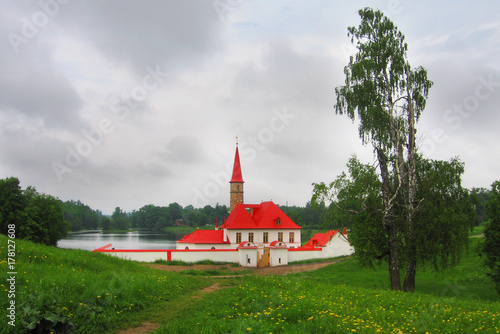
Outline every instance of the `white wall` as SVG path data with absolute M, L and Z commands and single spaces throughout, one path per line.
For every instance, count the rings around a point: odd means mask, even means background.
M 238 250 L 239 258 L 239 264 L 246 267 L 257 267 L 258 261 L 258 250 L 255 248 L 243 248 Z
M 144 262 L 154 262 L 157 260 L 163 260 L 168 261 L 168 253 L 170 253 L 171 260 L 183 261 L 188 263 L 201 261 L 204 260 L 209 260 L 217 262 L 231 262 L 238 263 L 239 259 L 238 250 L 218 250 L 214 251 L 208 250 L 196 251 L 198 250 L 186 251 L 182 250 L 148 251 L 121 251 L 105 250 L 103 253 L 107 255 L 114 256 L 123 259 Z
M 213 251 L 209 250 L 201 251 L 190 251 L 176 250 L 171 252 L 171 258 L 173 261 L 176 260 L 182 261 L 190 263 L 205 260 L 209 260 L 217 262 L 230 262 L 239 263 L 239 255 L 237 250 L 219 250 Z
M 276 266 L 287 265 L 289 260 L 289 253 L 287 248 L 277 248 L 275 249 L 271 248 L 270 251 L 270 266 Z
M 354 249 L 344 237 L 338 232 L 327 244 L 324 248 L 325 257 L 336 257 L 350 255 L 354 253 Z
M 105 251 L 104 254 L 114 256 L 123 259 L 144 262 L 154 262 L 157 260 L 163 260 L 167 261 L 168 255 L 167 251 L 158 252 L 154 251 L 140 251 L 142 252 L 132 251 L 128 252 L 124 251 Z
M 314 249 L 316 250 L 299 250 L 301 251 L 289 250 L 288 253 L 288 263 L 293 262 L 311 259 L 324 258 L 328 257 L 323 255 L 322 249 L 317 249 L 319 250 Z

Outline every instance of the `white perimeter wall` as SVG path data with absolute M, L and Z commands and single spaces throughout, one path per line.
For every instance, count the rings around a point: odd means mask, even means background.
M 191 250 L 187 251 L 183 250 L 153 251 L 118 251 L 106 250 L 102 253 L 123 259 L 144 262 L 154 262 L 157 260 L 169 261 L 169 257 L 168 253 L 170 253 L 170 260 L 175 261 L 183 261 L 188 263 L 201 261 L 205 260 L 209 260 L 217 262 L 231 262 L 238 263 L 240 259 L 237 250 L 204 250 L 200 251 L 196 250 Z
M 327 258 L 327 256 L 323 256 L 323 252 L 322 249 L 317 250 L 315 249 L 313 250 L 302 250 L 298 251 L 290 250 L 288 252 L 288 263 L 293 262 L 305 260 L 323 258 Z
M 195 249 L 186 250 L 180 249 L 176 250 L 146 251 L 117 251 L 106 249 L 100 250 L 106 254 L 124 259 L 145 262 L 153 262 L 157 260 L 173 261 L 177 260 L 189 263 L 205 260 L 209 260 L 217 262 L 230 262 L 239 263 L 243 266 L 255 266 L 257 259 L 257 251 L 254 249 L 242 249 L 238 250 L 234 249 L 219 249 L 215 250 L 205 249 Z M 297 250 L 297 248 L 287 249 L 271 249 L 271 266 L 280 265 L 277 259 L 282 258 L 281 266 L 292 262 L 313 259 L 329 258 L 350 255 L 354 253 L 354 249 L 340 233 L 337 233 L 325 247 L 310 249 L 303 249 Z M 247 258 L 251 258 L 251 263 L 247 264 Z
M 167 261 L 167 256 L 168 256 L 166 251 L 162 252 L 149 252 L 143 251 L 139 252 L 133 251 L 129 252 L 119 251 L 118 252 L 112 251 L 104 251 L 103 254 L 114 256 L 122 259 L 138 261 L 143 262 L 154 262 L 157 260 L 163 260 Z
M 172 251 L 171 256 L 172 261 L 178 260 L 190 263 L 191 262 L 196 262 L 204 260 L 209 260 L 217 262 L 230 262 L 239 263 L 239 255 L 237 250 L 219 250 L 213 251 L 209 250 L 201 251 L 178 251 Z

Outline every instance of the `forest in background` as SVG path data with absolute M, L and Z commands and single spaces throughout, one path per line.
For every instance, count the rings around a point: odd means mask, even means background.
M 72 232 L 97 229 L 112 230 L 142 229 L 159 232 L 163 231 L 166 227 L 179 226 L 190 226 L 194 227 L 215 226 L 217 220 L 219 227 L 229 215 L 229 206 L 217 204 L 213 206 L 208 205 L 202 208 L 196 208 L 192 205 L 182 206 L 176 202 L 163 206 L 159 206 L 151 204 L 145 205 L 138 209 L 128 212 L 117 206 L 111 216 L 105 215 L 100 211 L 92 208 L 78 200 L 70 200 L 65 202 L 61 201 L 64 219 L 68 224 L 68 230 Z M 278 205 L 293 221 L 303 228 L 320 229 L 339 229 L 345 227 L 349 227 L 349 223 L 340 219 L 334 204 L 327 206 L 309 202 L 304 206 L 286 206 Z M 486 205 L 491 190 L 483 188 L 473 188 L 470 192 L 470 199 L 474 205 L 476 212 L 476 226 L 486 221 Z

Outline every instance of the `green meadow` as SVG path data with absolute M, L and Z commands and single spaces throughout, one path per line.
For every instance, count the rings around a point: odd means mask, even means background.
M 2 333 L 24 333 L 29 328 L 55 328 L 55 332 L 94 333 L 115 333 L 120 329 L 135 327 L 147 322 L 158 323 L 155 333 L 473 333 L 500 333 L 500 300 L 491 281 L 487 276 L 483 258 L 477 250 L 480 239 L 475 238 L 469 254 L 460 265 L 445 272 L 438 273 L 421 269 L 417 279 L 417 293 L 390 292 L 385 265 L 374 269 L 361 268 L 353 257 L 315 271 L 278 276 L 261 277 L 253 275 L 231 278 L 216 278 L 217 273 L 195 273 L 187 266 L 185 273 L 173 273 L 152 269 L 142 264 L 117 259 L 101 254 L 84 251 L 59 249 L 16 240 L 16 327 L 8 326 L 5 316 L 1 325 Z M 2 289 L 7 293 L 5 259 L 2 263 Z M 0 237 L 2 252 L 6 253 L 7 238 Z M 8 306 L 8 299 L 1 296 L 1 306 L 4 311 Z M 219 288 L 206 291 L 202 289 L 215 285 Z
M 224 289 L 197 303 L 195 307 L 190 309 L 190 317 L 173 319 L 164 324 L 156 333 L 181 333 L 189 331 L 193 333 L 476 333 L 500 333 L 500 300 L 494 289 L 493 284 L 487 276 L 480 255 L 472 250 L 460 266 L 441 273 L 426 271 L 419 273 L 416 293 L 393 292 L 389 290 L 386 268 L 362 269 L 353 258 L 315 271 L 284 276 L 249 277 L 230 288 Z
M 53 329 L 55 333 L 69 332 L 84 333 L 102 333 L 115 330 L 126 323 L 133 323 L 138 315 L 142 316 L 161 307 L 176 298 L 202 288 L 210 283 L 195 277 L 161 271 L 152 269 L 130 261 L 125 261 L 98 253 L 76 250 L 66 250 L 16 239 L 15 290 L 15 297 L 9 299 L 7 295 L 10 289 L 6 257 L 7 249 L 7 237 L 0 236 L 0 246 L 2 253 L 1 280 L 2 296 L 1 300 L 2 318 L 0 328 L 2 333 L 25 333 L 29 329 Z M 10 300 L 15 300 L 16 310 L 15 327 L 7 324 L 9 320 L 4 314 Z

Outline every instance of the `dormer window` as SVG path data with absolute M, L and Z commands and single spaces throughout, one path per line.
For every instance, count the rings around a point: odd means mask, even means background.
M 275 221 L 277 226 L 281 225 L 281 220 L 278 216 L 278 219 L 277 217 Z

